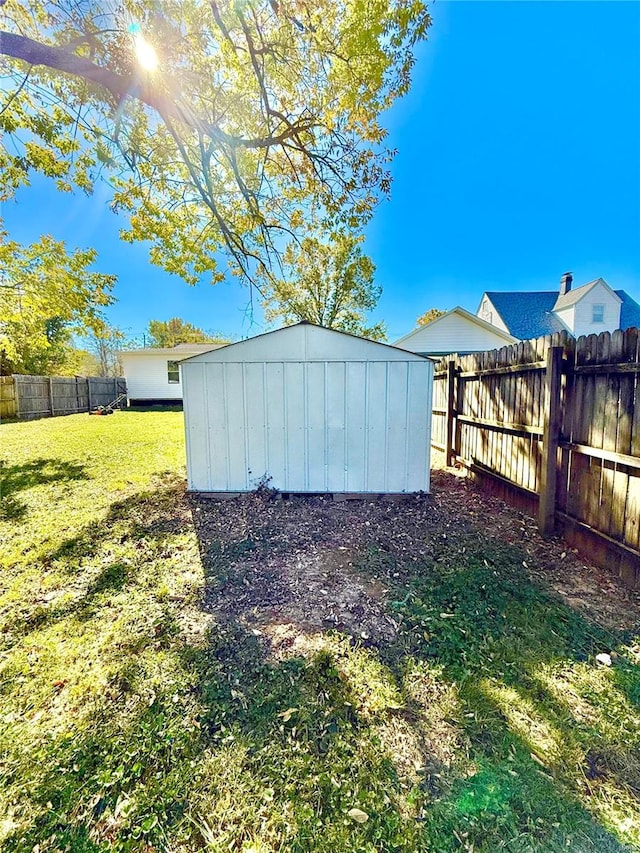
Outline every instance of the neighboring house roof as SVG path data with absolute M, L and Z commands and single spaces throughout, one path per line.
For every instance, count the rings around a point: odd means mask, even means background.
M 640 305 L 623 290 L 616 290 L 615 293 L 622 299 L 620 319 L 620 329 L 626 329 L 632 327 L 636 327 L 640 328 Z
M 598 278 L 579 287 L 571 290 L 563 295 L 559 295 L 554 306 L 555 310 L 561 310 L 570 307 L 582 299 L 594 287 L 598 284 L 601 284 L 617 296 L 618 294 L 610 288 L 604 279 Z M 619 295 L 618 298 L 622 301 Z
M 566 328 L 564 324 L 552 313 L 558 297 L 558 290 L 553 291 L 527 292 L 485 292 L 504 323 L 513 335 L 520 340 L 524 340 L 558 332 Z
M 511 333 L 519 339 L 526 340 L 562 331 L 567 328 L 553 311 L 569 307 L 578 301 L 599 282 L 606 284 L 603 279 L 597 279 L 571 291 L 560 297 L 557 291 L 521 292 L 486 292 L 494 307 Z M 621 300 L 620 328 L 624 329 L 634 326 L 640 326 L 640 305 L 623 290 L 611 291 Z
M 226 345 L 221 343 L 216 344 L 210 343 L 195 343 L 193 344 L 180 344 L 173 347 L 149 347 L 126 351 L 122 351 L 121 355 L 131 356 L 142 355 L 173 355 L 183 359 L 187 357 L 211 351 Z
M 422 334 L 426 329 L 432 329 L 447 318 L 455 314 L 459 316 L 496 336 L 504 339 L 505 344 L 510 344 L 516 342 L 517 338 L 510 334 L 505 332 L 494 325 L 458 306 L 457 306 L 436 319 L 424 325 L 420 325 L 406 335 L 394 342 L 394 346 L 398 346 L 402 348 L 415 337 Z

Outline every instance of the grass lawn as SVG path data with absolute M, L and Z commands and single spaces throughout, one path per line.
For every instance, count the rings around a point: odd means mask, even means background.
M 640 851 L 640 651 L 637 621 L 599 619 L 569 605 L 527 574 L 530 557 L 517 545 L 485 533 L 481 511 L 472 517 L 442 474 L 431 496 L 398 504 L 275 501 L 268 493 L 221 504 L 185 498 L 182 413 L 125 411 L 103 419 L 81 415 L 1 426 L 2 488 L 0 510 L 0 844 L 2 851 L 186 851 L 380 853 L 388 851 L 598 851 Z M 601 651 L 612 654 L 611 667 L 595 661 Z

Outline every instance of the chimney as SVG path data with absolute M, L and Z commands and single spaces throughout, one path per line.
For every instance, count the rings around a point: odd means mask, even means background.
M 560 296 L 566 295 L 570 291 L 572 284 L 573 280 L 573 276 L 571 272 L 567 272 L 562 275 L 560 280 L 560 284 L 559 293 Z

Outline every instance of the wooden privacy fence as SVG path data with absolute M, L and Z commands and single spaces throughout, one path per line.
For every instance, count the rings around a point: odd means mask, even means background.
M 13 376 L 0 376 L 0 420 L 3 419 L 15 417 L 15 393 Z
M 104 406 L 116 399 L 119 394 L 126 392 L 126 381 L 120 378 L 84 377 L 51 377 L 14 374 L 16 375 L 0 378 L 0 418 L 32 419 L 49 416 L 63 415 L 90 411 L 98 406 Z
M 573 339 L 565 332 L 516 344 L 491 352 L 446 357 L 436 364 L 432 432 L 433 444 L 445 452 L 448 464 L 459 463 L 500 496 L 530 511 L 536 511 L 542 535 L 560 532 L 571 542 L 634 586 L 640 586 L 640 334 L 638 328 Z

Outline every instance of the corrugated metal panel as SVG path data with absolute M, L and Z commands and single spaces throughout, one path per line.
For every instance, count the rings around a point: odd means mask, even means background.
M 270 478 L 270 485 L 285 492 L 358 492 L 391 493 L 412 492 L 429 489 L 429 455 L 433 366 L 427 360 L 387 361 L 290 361 L 248 362 L 212 361 L 203 363 L 199 359 L 183 364 L 189 488 L 200 491 L 247 491 L 255 488 L 263 477 Z

